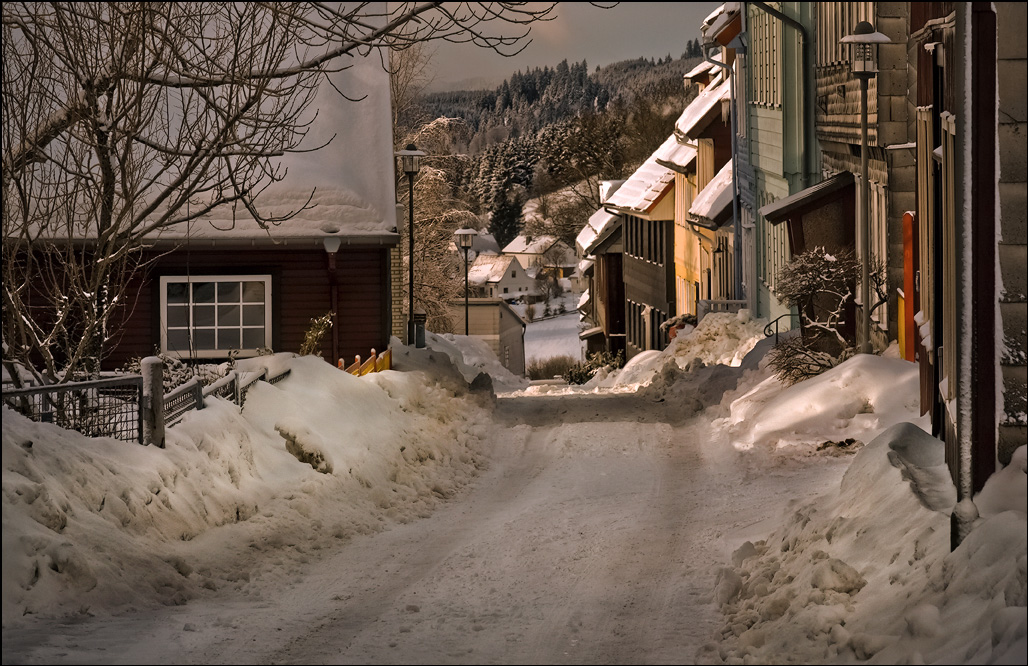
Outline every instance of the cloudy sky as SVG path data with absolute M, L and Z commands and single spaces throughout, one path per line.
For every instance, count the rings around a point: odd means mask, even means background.
M 532 43 L 518 56 L 507 58 L 469 44 L 439 44 L 433 60 L 435 75 L 429 90 L 440 90 L 464 87 L 493 87 L 516 71 L 555 65 L 565 58 L 570 62 L 587 61 L 590 70 L 618 61 L 640 57 L 657 58 L 681 56 L 688 41 L 700 37 L 700 26 L 703 19 L 722 3 L 710 2 L 621 2 L 606 10 L 588 3 L 564 2 L 558 4 L 555 20 L 536 24 L 532 29 Z M 606 7 L 616 3 L 599 3 Z

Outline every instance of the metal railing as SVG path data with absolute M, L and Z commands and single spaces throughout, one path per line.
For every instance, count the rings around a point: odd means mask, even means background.
M 93 437 L 109 437 L 142 443 L 143 439 L 142 431 L 143 379 L 138 375 L 127 375 L 122 377 L 76 382 L 21 389 L 4 390 L 2 394 L 3 404 L 34 421 L 51 423 Z
M 775 336 L 775 344 L 778 345 L 779 341 L 780 328 L 779 321 L 787 317 L 790 318 L 790 330 L 795 329 L 798 324 L 794 324 L 793 319 L 798 320 L 798 315 L 791 313 L 785 313 L 768 323 L 764 328 L 764 333 L 765 337 Z
M 697 323 L 702 320 L 705 315 L 712 312 L 720 312 L 737 313 L 738 311 L 747 307 L 747 300 L 710 300 L 704 299 L 697 301 Z
M 204 388 L 197 377 L 193 378 L 164 396 L 165 424 L 167 428 L 178 423 L 187 412 L 204 408 L 204 398 L 213 396 L 232 401 L 242 409 L 249 391 L 258 381 L 266 381 L 274 386 L 290 375 L 288 369 L 278 375 L 268 378 L 266 368 L 256 372 L 233 372 Z
M 147 428 L 163 430 L 176 424 L 191 410 L 203 409 L 205 397 L 217 397 L 232 401 L 242 408 L 249 390 L 260 380 L 276 385 L 290 374 L 289 370 L 268 379 L 266 371 L 239 373 L 232 372 L 205 388 L 198 377 L 194 377 L 165 395 L 159 388 L 144 397 L 144 378 L 139 375 L 129 375 L 113 378 L 20 389 L 2 389 L 2 404 L 35 421 L 50 423 L 94 437 L 109 437 L 142 443 L 147 440 Z M 163 406 L 163 410 L 150 409 L 154 402 Z M 158 368 L 155 384 L 159 387 L 161 382 Z

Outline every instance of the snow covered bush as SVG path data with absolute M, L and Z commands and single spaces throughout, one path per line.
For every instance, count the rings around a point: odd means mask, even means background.
M 834 340 L 841 349 L 849 345 L 847 325 L 852 326 L 853 289 L 859 273 L 859 266 L 853 253 L 849 251 L 830 254 L 821 246 L 796 256 L 778 272 L 774 294 L 785 304 L 798 310 L 801 320 L 804 339 L 812 344 L 819 342 L 823 345 Z
M 600 368 L 620 369 L 625 366 L 624 352 L 620 350 L 615 354 L 607 351 L 591 353 L 587 360 L 572 366 L 563 373 L 562 378 L 569 384 L 586 384 Z
M 775 370 L 781 380 L 790 384 L 815 376 L 835 366 L 853 354 L 855 312 L 854 288 L 860 273 L 860 267 L 853 252 L 845 251 L 830 253 L 823 247 L 817 247 L 797 255 L 779 271 L 774 289 L 775 295 L 785 304 L 797 310 L 801 324 L 801 336 L 783 341 L 768 354 L 768 365 Z M 881 271 L 876 270 L 872 282 L 877 293 Z
M 234 359 L 222 364 L 208 363 L 193 363 L 158 352 L 154 354 L 163 361 L 163 385 L 165 393 L 169 392 L 195 377 L 198 377 L 203 385 L 208 385 L 227 375 L 234 365 Z M 141 358 L 134 358 L 118 371 L 133 374 L 141 374 Z

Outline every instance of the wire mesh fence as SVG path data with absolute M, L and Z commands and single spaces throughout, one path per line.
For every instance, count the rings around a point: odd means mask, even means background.
M 34 421 L 51 423 L 89 436 L 108 437 L 144 443 L 144 412 L 149 406 L 143 395 L 143 377 L 136 375 L 125 375 L 116 378 L 52 385 L 22 389 L 4 389 L 2 395 L 3 404 Z M 204 397 L 216 397 L 228 400 L 242 407 L 251 388 L 260 380 L 276 385 L 290 375 L 290 369 L 270 378 L 264 369 L 258 372 L 237 373 L 232 372 L 205 388 L 199 378 L 194 377 L 167 394 L 154 398 L 163 402 L 163 427 L 170 427 L 178 423 L 189 411 L 204 408 Z
M 51 423 L 67 429 L 75 430 L 89 436 L 106 436 L 128 441 L 142 442 L 142 377 L 134 374 L 121 377 L 22 389 L 4 390 L 2 396 L 3 404 L 34 421 Z

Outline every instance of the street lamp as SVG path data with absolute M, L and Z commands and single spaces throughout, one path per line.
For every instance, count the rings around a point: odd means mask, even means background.
M 868 154 L 868 114 L 867 105 L 868 81 L 877 75 L 878 45 L 892 42 L 887 36 L 875 30 L 872 24 L 866 21 L 861 21 L 855 26 L 853 34 L 843 37 L 839 42 L 851 45 L 851 62 L 853 74 L 860 80 L 861 94 L 861 170 L 860 227 L 861 286 L 862 314 L 860 324 L 861 334 L 860 353 L 871 353 L 870 322 L 872 299 L 870 295 L 870 235 L 869 212 L 870 200 Z
M 414 345 L 416 341 L 416 334 L 414 318 L 414 178 L 420 168 L 421 158 L 427 154 L 417 149 L 414 143 L 410 143 L 404 150 L 398 151 L 394 154 L 400 158 L 402 171 L 408 175 L 409 189 L 409 292 L 407 338 L 407 345 Z
M 341 245 L 341 239 L 336 236 L 325 236 L 323 240 L 323 245 L 328 257 L 328 268 L 331 297 L 331 307 L 333 323 L 332 328 L 332 359 L 334 363 L 340 361 L 339 357 L 338 312 L 338 279 L 336 269 L 336 255 Z
M 465 336 L 469 335 L 469 282 L 468 273 L 469 269 L 468 260 L 469 252 L 471 249 L 475 238 L 479 233 L 473 229 L 463 228 L 455 232 L 458 247 L 462 250 L 464 255 L 465 275 Z

